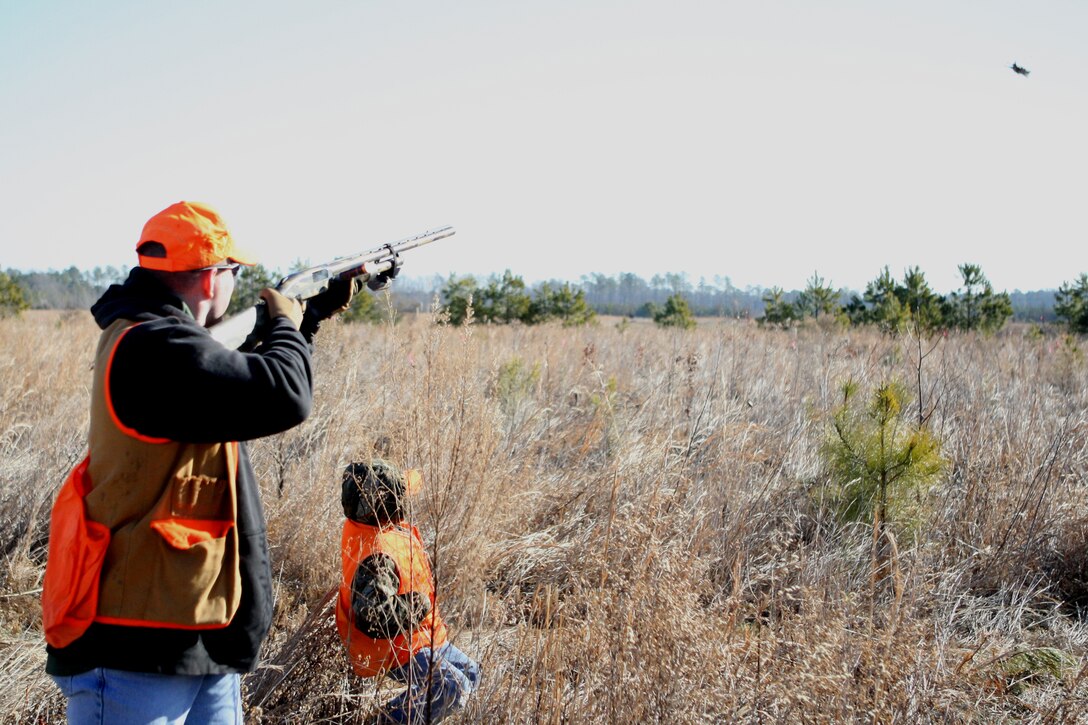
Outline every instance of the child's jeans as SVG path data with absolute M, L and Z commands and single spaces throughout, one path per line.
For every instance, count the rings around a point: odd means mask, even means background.
M 409 685 L 408 689 L 389 702 L 383 709 L 379 722 L 404 724 L 435 723 L 464 706 L 469 695 L 477 689 L 480 673 L 479 665 L 448 641 L 433 652 L 434 666 L 432 671 L 432 649 L 422 648 L 404 665 L 388 672 L 389 677 Z M 429 674 L 431 681 L 431 699 L 429 714 L 426 691 Z

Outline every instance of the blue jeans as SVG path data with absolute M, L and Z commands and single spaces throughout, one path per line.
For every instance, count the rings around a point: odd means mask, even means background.
M 152 724 L 169 725 L 185 723 L 223 725 L 239 725 L 243 722 L 240 692 L 240 676 L 236 674 L 194 676 L 142 673 L 103 668 L 97 668 L 74 676 L 52 677 L 67 699 L 67 721 L 74 725 Z
M 408 689 L 389 702 L 383 709 L 379 722 L 400 724 L 435 723 L 464 706 L 469 695 L 477 689 L 480 677 L 479 665 L 451 643 L 447 642 L 433 652 L 434 670 L 431 669 L 432 652 L 431 648 L 424 648 L 415 653 L 410 661 L 387 673 L 390 678 L 408 685 Z M 428 715 L 427 690 L 427 680 L 431 678 L 430 697 L 430 712 Z

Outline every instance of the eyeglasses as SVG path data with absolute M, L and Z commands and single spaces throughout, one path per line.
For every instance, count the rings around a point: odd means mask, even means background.
M 223 263 L 225 264 L 214 265 L 204 268 L 200 271 L 207 270 L 215 270 L 217 273 L 221 271 L 230 270 L 232 275 L 236 278 L 238 276 L 242 265 L 238 263 Z

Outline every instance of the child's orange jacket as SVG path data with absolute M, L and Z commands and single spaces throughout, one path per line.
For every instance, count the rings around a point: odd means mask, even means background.
M 344 525 L 342 540 L 342 577 L 336 611 L 337 628 L 350 656 L 355 672 L 362 676 L 373 676 L 405 664 L 413 654 L 426 647 L 437 648 L 447 641 L 446 627 L 437 611 L 432 573 L 418 529 L 403 522 L 379 527 L 348 520 Z

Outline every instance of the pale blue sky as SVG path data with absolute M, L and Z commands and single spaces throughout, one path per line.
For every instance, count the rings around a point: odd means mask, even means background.
M 180 198 L 217 205 L 237 237 L 273 267 L 346 254 L 450 223 L 459 233 L 409 256 L 406 275 L 488 274 L 509 268 L 529 281 L 604 273 L 686 272 L 692 280 L 729 276 L 736 285 L 800 287 L 815 270 L 834 285 L 860 289 L 887 264 L 896 276 L 917 264 L 940 293 L 958 286 L 957 264 L 977 262 L 999 290 L 1054 288 L 1088 269 L 1088 4 L 1081 2 L 650 1 L 646 0 L 236 2 L 0 1 L 0 268 L 35 269 L 129 265 L 145 218 Z M 1015 60 L 1033 72 L 1025 79 L 1006 67 Z

